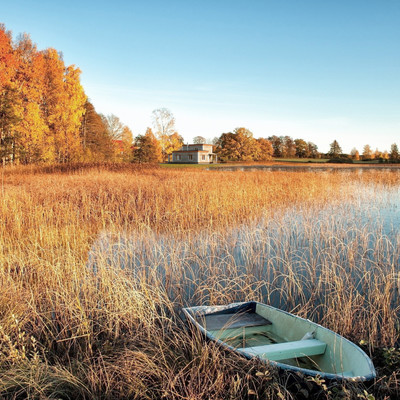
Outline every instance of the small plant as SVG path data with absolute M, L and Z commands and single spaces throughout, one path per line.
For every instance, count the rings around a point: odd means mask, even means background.
M 387 366 L 392 370 L 399 370 L 400 368 L 400 348 L 391 347 L 389 348 L 384 348 L 383 351 L 383 357 L 385 361 L 386 366 Z

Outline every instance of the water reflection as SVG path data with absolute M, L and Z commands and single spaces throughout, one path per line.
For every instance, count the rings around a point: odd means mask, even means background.
M 215 167 L 209 168 L 206 170 L 215 171 L 221 170 L 226 171 L 246 171 L 250 172 L 255 171 L 262 171 L 271 172 L 275 171 L 290 172 L 306 172 L 349 173 L 353 173 L 362 174 L 363 172 L 380 170 L 378 171 L 398 172 L 400 171 L 400 167 L 390 166 L 366 166 L 360 167 L 350 166 L 340 166 L 330 167 L 326 164 L 319 166 L 307 166 L 307 163 L 302 165 L 286 165 L 282 166 L 276 165 L 272 165 L 268 166 L 264 165 L 249 165 L 227 166 L 219 165 L 216 169 Z
M 359 189 L 356 195 L 340 204 L 329 204 L 325 208 L 295 207 L 276 213 L 273 218 L 263 218 L 251 224 L 246 224 L 222 233 L 207 231 L 189 235 L 184 239 L 167 234 L 158 234 L 150 230 L 139 235 L 103 232 L 91 249 L 87 264 L 96 272 L 99 266 L 123 269 L 134 275 L 137 280 L 164 287 L 170 298 L 181 303 L 194 305 L 252 298 L 267 302 L 283 309 L 294 309 L 296 305 L 310 302 L 316 305 L 325 304 L 328 297 L 335 297 L 338 291 L 354 290 L 365 298 L 365 308 L 374 301 L 374 290 L 381 280 L 392 278 L 394 284 L 389 295 L 393 306 L 399 303 L 400 285 L 399 265 L 400 261 L 400 186 L 386 187 L 368 184 Z M 315 306 L 315 313 L 320 319 L 323 309 Z

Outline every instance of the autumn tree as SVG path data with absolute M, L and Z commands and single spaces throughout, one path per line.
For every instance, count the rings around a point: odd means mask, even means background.
M 375 159 L 379 159 L 382 160 L 383 158 L 383 153 L 377 148 L 376 148 L 373 154 L 373 158 Z
M 389 154 L 387 150 L 385 150 L 382 154 L 383 161 L 384 160 L 386 161 L 389 160 Z
M 122 152 L 121 160 L 126 162 L 131 160 L 132 156 L 133 135 L 132 132 L 128 126 L 124 126 L 121 138 L 122 144 L 123 154 Z
M 164 163 L 168 158 L 169 155 L 174 151 L 175 151 L 179 150 L 182 146 L 184 142 L 184 141 L 181 135 L 180 135 L 176 132 L 174 132 L 174 133 L 168 136 L 166 141 L 162 142 L 161 140 L 159 145 L 164 146 L 164 150 L 162 150 L 163 158 Z
M 257 156 L 259 148 L 257 141 L 253 137 L 252 132 L 244 127 L 235 128 L 234 132 L 225 133 L 221 135 L 217 143 L 216 151 L 220 159 L 226 161 L 247 161 L 254 160 Z
M 330 145 L 330 149 L 328 153 L 329 156 L 333 158 L 341 157 L 339 156 L 342 154 L 342 150 L 337 140 L 334 140 Z
M 267 138 L 271 143 L 274 151 L 273 156 L 279 158 L 279 157 L 283 157 L 284 149 L 283 145 L 284 147 L 282 136 L 280 136 L 272 135 Z
M 44 95 L 46 100 L 43 105 L 44 109 L 44 114 L 50 131 L 51 139 L 47 145 L 54 147 L 54 152 L 55 160 L 59 162 L 67 162 L 80 159 L 82 149 L 80 145 L 80 125 L 84 111 L 84 107 L 86 100 L 86 96 L 80 82 L 80 70 L 73 65 L 66 67 L 61 57 L 57 51 L 53 49 L 47 49 L 44 53 L 45 66 L 44 73 Z
M 162 161 L 162 151 L 161 146 L 159 142 L 153 133 L 151 128 L 147 128 L 145 135 L 140 135 L 135 138 L 135 148 L 133 154 L 133 161 L 140 163 L 157 163 Z
M 2 88 L 10 84 L 14 77 L 16 72 L 16 61 L 15 56 L 13 50 L 12 43 L 11 32 L 6 30 L 5 26 L 2 24 L 0 24 L 0 80 L 0 84 Z
M 11 33 L 6 31 L 4 26 L 0 24 L 0 156 L 3 161 L 30 163 L 42 161 L 53 162 L 66 162 L 84 159 L 84 150 L 81 125 L 85 109 L 86 96 L 80 82 L 80 70 L 74 66 L 66 66 L 60 54 L 54 49 L 47 49 L 40 52 L 27 34 L 23 34 L 13 43 Z
M 18 95 L 18 87 L 16 82 L 17 60 L 12 46 L 11 33 L 5 30 L 4 25 L 0 25 L 0 157 L 4 165 L 7 160 L 13 161 L 15 153 L 15 127 L 22 118 L 20 99 Z
M 18 69 L 16 78 L 19 88 L 19 95 L 21 99 L 21 111 L 22 117 L 20 123 L 16 126 L 17 140 L 16 146 L 17 152 L 17 158 L 23 163 L 32 163 L 42 161 L 46 161 L 53 158 L 53 154 L 48 145 L 49 129 L 45 119 L 42 104 L 44 96 L 44 75 L 45 65 L 43 55 L 37 49 L 35 45 L 27 34 L 23 34 L 19 38 L 16 43 L 15 53 L 18 60 Z
M 47 150 L 49 154 L 49 161 L 56 161 L 61 162 L 63 157 L 62 154 L 63 141 L 61 129 L 62 129 L 62 124 L 61 120 L 64 109 L 62 105 L 64 96 L 63 92 L 64 88 L 64 72 L 65 68 L 63 60 L 55 49 L 47 49 L 43 51 L 44 69 L 43 92 L 43 101 L 41 106 L 48 130 Z
M 254 158 L 255 161 L 268 161 L 272 159 L 273 154 L 273 150 L 272 143 L 267 139 L 263 138 L 259 138 L 257 139 L 256 139 L 258 146 L 258 150 Z
M 353 148 L 350 153 L 350 155 L 353 160 L 357 160 L 357 162 L 360 158 L 360 156 L 358 150 L 355 148 Z
M 320 153 L 318 151 L 318 146 L 312 142 L 307 142 L 307 146 L 308 150 L 307 151 L 308 157 L 313 158 L 318 158 L 320 157 Z
M 371 147 L 367 144 L 366 144 L 363 149 L 363 153 L 362 154 L 363 160 L 371 160 L 373 157 L 373 153 Z
M 283 144 L 283 157 L 290 158 L 291 158 L 295 157 L 296 153 L 296 147 L 295 143 L 291 137 L 289 136 L 285 136 L 282 138 Z
M 65 162 L 72 161 L 79 159 L 81 153 L 79 129 L 84 111 L 84 105 L 87 99 L 80 81 L 81 70 L 72 65 L 66 68 L 64 76 L 64 93 L 63 104 L 64 110 L 61 121 L 62 121 L 63 140 L 61 161 Z
M 306 141 L 302 139 L 295 139 L 294 141 L 296 149 L 296 156 L 300 158 L 304 158 L 309 157 L 309 151 L 308 145 Z
M 230 161 L 230 160 L 234 161 L 238 160 L 239 156 L 239 152 L 238 148 L 239 146 L 234 133 L 230 132 L 222 134 L 218 139 L 215 144 L 216 148 L 215 152 L 218 154 L 218 158 L 222 161 Z

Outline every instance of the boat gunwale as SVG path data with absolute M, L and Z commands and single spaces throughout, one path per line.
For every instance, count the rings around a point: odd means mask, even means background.
M 254 301 L 239 302 L 226 305 L 208 306 L 197 306 L 181 308 L 186 318 L 209 339 L 217 343 L 223 347 L 238 354 L 245 356 L 249 360 L 255 357 L 264 362 L 272 365 L 286 371 L 297 372 L 312 376 L 319 376 L 330 380 L 360 382 L 369 381 L 376 378 L 376 372 L 371 359 L 359 346 L 335 332 L 319 324 L 307 319 L 277 308 L 270 305 Z M 280 312 L 312 324 L 320 329 L 327 331 L 331 334 L 344 341 L 361 353 L 363 357 L 366 361 L 371 372 L 369 374 L 361 376 L 345 376 L 342 374 L 337 374 L 303 368 L 290 365 L 262 358 L 250 354 L 242 350 L 240 350 L 217 338 L 195 320 L 194 316 L 209 315 L 219 311 L 223 311 L 237 308 L 243 306 L 251 306 L 255 308 L 258 305 L 269 308 L 275 311 Z

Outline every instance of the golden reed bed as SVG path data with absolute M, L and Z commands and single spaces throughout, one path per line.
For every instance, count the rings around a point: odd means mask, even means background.
M 302 240 L 316 242 L 314 251 L 303 260 L 300 271 L 291 261 L 289 250 L 301 244 L 284 232 L 301 210 L 305 219 L 323 209 L 337 210 L 339 221 L 346 220 L 346 212 L 357 206 L 360 191 L 373 187 L 372 193 L 379 194 L 379 189 L 399 188 L 400 173 L 392 171 L 365 171 L 361 174 L 298 172 L 236 172 L 113 165 L 71 166 L 2 169 L 0 180 L 0 394 L 10 398 L 174 398 L 179 399 L 293 397 L 298 389 L 330 398 L 341 391 L 343 399 L 372 394 L 378 397 L 400 395 L 398 370 L 399 308 L 393 302 L 399 290 L 398 249 L 391 248 L 386 235 L 373 231 L 376 256 L 371 274 L 364 257 L 370 250 L 370 224 L 357 230 L 350 247 L 340 239 L 340 233 L 352 228 L 333 220 L 322 221 L 323 229 L 315 230 L 311 222 L 303 226 Z M 221 352 L 195 335 L 188 335 L 176 313 L 181 305 L 196 302 L 219 303 L 246 299 L 267 300 L 278 298 L 285 309 L 321 322 L 353 340 L 365 342 L 383 377 L 370 388 L 325 386 L 325 382 L 302 383 L 301 389 L 255 361 L 249 362 Z M 96 246 L 104 231 L 116 244 L 122 258 L 101 257 Z M 277 243 L 275 258 L 282 260 L 279 270 L 259 243 Z M 239 263 L 235 257 L 235 229 L 242 229 L 241 243 L 245 260 Z M 118 267 L 117 259 L 127 260 L 133 253 L 135 257 L 135 269 Z M 267 226 L 274 228 L 273 242 Z M 94 250 L 95 267 L 89 262 Z M 202 254 L 201 243 L 208 248 Z M 140 258 L 146 248 L 148 256 Z M 261 259 L 265 269 L 258 268 Z

